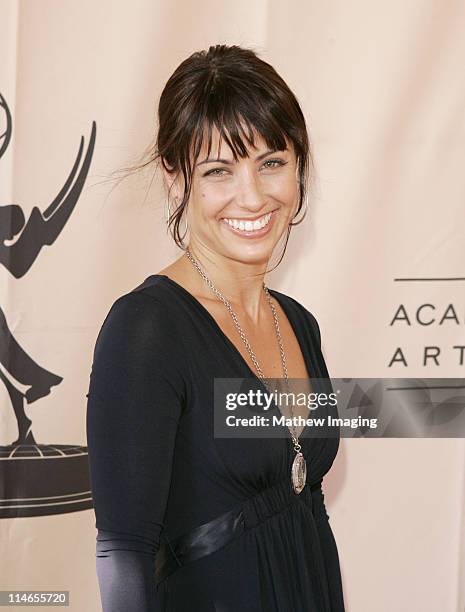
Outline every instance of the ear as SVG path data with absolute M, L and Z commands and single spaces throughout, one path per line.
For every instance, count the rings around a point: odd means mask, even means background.
M 176 200 L 181 201 L 183 194 L 183 187 L 182 185 L 183 181 L 181 180 L 180 173 L 172 172 L 162 165 L 163 179 L 167 192 L 171 200 Z

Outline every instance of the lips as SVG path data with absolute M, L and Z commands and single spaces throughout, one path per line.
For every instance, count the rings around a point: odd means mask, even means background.
M 255 218 L 256 219 L 232 218 L 225 218 L 221 219 L 221 223 L 227 227 L 227 229 L 234 233 L 234 234 L 248 238 L 261 237 L 269 232 L 276 216 L 276 210 L 275 210 Z
M 263 215 L 253 220 L 249 219 L 245 219 L 225 218 L 224 219 L 229 225 L 235 229 L 238 229 L 242 231 L 254 231 L 258 230 L 267 225 L 271 218 L 271 212 Z

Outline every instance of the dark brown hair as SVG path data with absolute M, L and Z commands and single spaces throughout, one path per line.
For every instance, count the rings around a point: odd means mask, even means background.
M 191 192 L 193 170 L 205 138 L 209 155 L 212 143 L 212 129 L 216 126 L 221 137 L 231 149 L 235 160 L 248 156 L 245 142 L 254 147 L 254 133 L 260 135 L 271 150 L 283 150 L 287 147 L 286 138 L 292 143 L 297 159 L 299 179 L 299 202 L 296 217 L 300 211 L 306 198 L 309 167 L 314 167 L 305 120 L 299 104 L 294 94 L 272 66 L 258 57 L 253 50 L 237 46 L 217 45 L 192 54 L 178 66 L 167 82 L 160 97 L 158 109 L 158 130 L 155 145 L 150 148 L 147 161 L 134 169 L 142 168 L 153 162 L 162 164 L 165 169 L 176 176 L 182 174 L 184 181 L 184 193 L 180 203 L 168 218 L 168 226 L 177 245 L 183 249 L 185 234 L 181 237 L 180 226 Z M 284 248 L 278 264 L 282 260 L 291 229 L 289 225 Z

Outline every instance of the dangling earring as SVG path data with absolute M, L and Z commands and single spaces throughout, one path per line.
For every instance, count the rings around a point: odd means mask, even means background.
M 182 239 L 182 243 L 184 243 L 184 241 L 188 232 L 189 227 L 188 226 L 187 214 L 187 210 L 186 210 L 183 216 L 185 227 L 183 235 L 181 241 Z
M 165 219 L 166 223 L 168 223 L 170 219 L 171 215 L 171 208 L 170 204 L 169 195 L 166 199 L 165 204 Z
M 296 222 L 293 221 L 289 223 L 289 226 L 292 227 L 300 224 L 304 220 L 307 213 L 308 207 L 308 195 L 307 193 L 305 200 L 304 207 L 304 212 L 300 220 Z M 293 218 L 294 219 L 295 219 L 297 215 Z

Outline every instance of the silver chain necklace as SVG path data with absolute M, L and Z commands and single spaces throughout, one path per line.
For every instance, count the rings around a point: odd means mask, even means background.
M 219 290 L 215 287 L 213 283 L 203 270 L 198 262 L 193 256 L 187 246 L 185 253 L 188 258 L 209 287 L 215 294 L 221 302 L 225 304 L 233 320 L 235 326 L 248 352 L 260 378 L 268 389 L 268 386 L 265 377 L 251 346 L 244 332 L 230 303 Z M 291 469 L 291 480 L 295 493 L 299 494 L 304 488 L 306 481 L 306 462 L 301 450 L 299 439 L 294 427 L 290 428 L 292 440 L 296 454 Z M 289 381 L 284 348 L 280 331 L 278 316 L 267 287 L 263 281 L 263 287 L 267 300 L 272 312 L 274 321 L 275 331 L 279 347 L 283 373 L 286 383 L 288 389 L 289 387 Z M 293 417 L 294 413 L 292 409 Z

